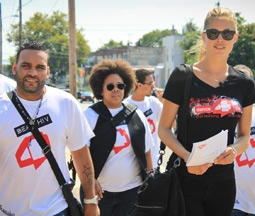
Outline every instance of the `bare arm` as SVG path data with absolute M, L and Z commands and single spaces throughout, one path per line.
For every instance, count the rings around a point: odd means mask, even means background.
M 159 125 L 159 136 L 162 141 L 176 154 L 182 158 L 186 163 L 189 157 L 190 153 L 190 152 L 186 150 L 183 146 L 176 138 L 173 134 L 171 128 L 172 126 L 175 122 L 175 118 L 177 114 L 179 107 L 179 105 L 167 100 L 164 101 L 163 109 Z M 209 163 L 199 166 L 191 166 L 187 167 L 188 172 L 192 174 L 195 174 L 200 175 L 206 172 L 212 165 L 211 163 Z
M 190 152 L 186 150 L 183 146 L 175 137 L 171 131 L 171 128 L 175 121 L 175 118 L 177 114 L 178 108 L 179 110 L 179 105 L 175 104 L 171 101 L 165 100 L 164 103 L 158 130 L 159 136 L 163 143 L 179 156 L 185 160 L 186 162 L 189 156 Z
M 218 157 L 216 159 L 214 163 L 217 164 L 229 164 L 234 162 L 235 157 L 243 152 L 248 148 L 250 139 L 250 128 L 252 115 L 252 111 L 253 105 L 249 105 L 251 106 L 246 107 L 243 109 L 243 113 L 238 124 L 237 131 L 237 139 L 235 143 L 230 146 L 233 146 L 237 153 L 236 154 L 232 147 L 227 147 L 225 152 L 223 153 Z
M 95 197 L 95 186 L 94 173 L 94 169 L 90 153 L 88 146 L 84 146 L 83 148 L 76 151 L 72 151 L 71 153 L 77 173 L 81 182 L 82 186 L 84 190 L 86 200 L 87 199 L 91 199 Z M 89 216 L 96 216 L 100 215 L 98 206 L 94 204 L 86 204 L 85 207 L 84 215 Z

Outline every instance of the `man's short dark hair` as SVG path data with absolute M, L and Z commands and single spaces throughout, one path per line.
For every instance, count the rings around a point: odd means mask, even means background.
M 153 73 L 153 72 L 146 69 L 138 69 L 135 71 L 137 82 L 138 84 L 138 82 L 140 83 L 144 83 L 146 79 L 146 77 L 152 75 Z
M 16 62 L 18 62 L 21 51 L 26 50 L 35 50 L 44 51 L 48 54 L 47 50 L 45 46 L 38 42 L 32 41 L 33 42 L 28 42 L 22 45 L 18 51 L 16 57 Z

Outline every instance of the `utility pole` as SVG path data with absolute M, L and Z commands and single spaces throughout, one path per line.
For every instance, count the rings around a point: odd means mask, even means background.
M 69 81 L 70 93 L 77 98 L 76 78 L 76 70 L 77 66 L 76 57 L 76 33 L 75 14 L 75 0 L 69 0 Z
M 21 48 L 22 42 L 22 0 L 19 0 L 19 48 Z

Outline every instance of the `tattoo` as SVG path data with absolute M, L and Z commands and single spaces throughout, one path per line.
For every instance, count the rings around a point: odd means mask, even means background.
M 87 183 L 89 184 L 87 185 L 92 185 L 92 179 L 88 179 Z
M 83 166 L 84 169 L 82 173 L 86 175 L 88 179 L 88 182 L 87 182 L 90 186 L 92 183 L 92 179 L 89 177 L 92 176 L 93 178 L 93 172 L 91 171 L 91 167 L 89 167 Z

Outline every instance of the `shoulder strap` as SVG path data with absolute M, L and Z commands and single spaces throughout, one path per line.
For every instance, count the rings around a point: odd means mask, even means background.
M 43 153 L 46 157 L 47 158 L 54 173 L 58 182 L 62 189 L 63 194 L 69 206 L 69 207 L 73 209 L 71 211 L 75 213 L 75 215 L 79 215 L 79 211 L 76 207 L 77 205 L 73 195 L 67 182 L 66 182 L 64 177 L 53 154 L 50 147 L 46 142 L 42 135 L 36 126 L 33 129 L 29 123 L 29 121 L 26 117 L 22 112 L 23 110 L 29 117 L 29 115 L 26 110 L 22 103 L 19 101 L 19 103 L 22 108 L 22 110 L 18 108 L 18 104 L 16 100 L 19 100 L 18 97 L 15 98 L 13 95 L 13 92 L 8 92 L 7 94 L 10 99 L 21 116 L 30 130 L 41 147 Z
M 117 126 L 126 119 L 129 115 L 133 113 L 137 108 L 135 105 L 131 104 L 123 104 L 124 108 L 116 115 L 113 118 L 109 112 L 108 108 L 104 105 L 102 101 L 101 101 L 89 107 L 91 108 L 102 117 L 106 119 L 107 121 L 102 127 L 95 131 L 94 132 L 97 136 L 99 132 L 101 133 L 105 131 L 111 125 L 115 127 Z
M 91 143 L 90 148 L 91 155 L 94 166 L 95 174 L 95 178 L 97 179 L 111 151 L 112 150 L 115 143 L 116 135 L 116 126 L 118 125 L 130 116 L 135 113 L 136 107 L 131 105 L 131 106 L 123 104 L 124 108 L 116 115 L 113 118 L 112 116 L 108 109 L 103 103 L 104 102 L 100 102 L 99 101 L 97 105 L 90 107 L 96 112 L 100 115 L 99 116 L 94 132 L 96 136 L 91 139 Z M 97 108 L 95 109 L 92 108 Z
M 192 82 L 193 72 L 191 67 L 193 66 L 186 64 L 182 64 L 183 67 L 179 67 L 181 68 L 179 69 L 184 71 L 186 75 L 184 78 L 185 85 L 184 92 L 183 100 L 182 105 L 183 103 L 182 114 L 182 130 L 178 130 L 178 137 L 181 137 L 181 142 L 184 147 L 186 147 L 187 141 L 187 121 L 189 105 L 189 93 L 191 88 Z M 170 167 L 177 168 L 181 163 L 181 158 L 175 154 L 172 154 L 169 159 L 168 163 L 167 164 L 167 169 L 168 171 Z M 179 131 L 183 132 L 180 135 Z
M 192 70 L 191 65 L 185 64 L 184 65 L 186 68 L 186 80 L 184 96 L 183 103 L 183 108 L 184 116 L 182 122 L 183 120 L 183 139 L 184 137 L 183 146 L 185 147 L 187 143 L 187 118 L 188 112 L 189 106 L 188 108 L 189 102 L 189 94 L 192 82 L 192 74 L 193 74 Z

